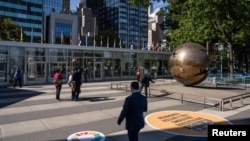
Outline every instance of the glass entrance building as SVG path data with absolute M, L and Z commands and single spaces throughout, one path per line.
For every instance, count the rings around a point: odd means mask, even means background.
M 55 70 L 60 69 L 62 72 L 65 82 L 67 81 L 69 74 L 71 68 L 88 68 L 88 76 L 87 74 L 88 81 L 122 80 L 131 79 L 135 79 L 136 70 L 139 69 L 143 72 L 147 71 L 156 73 L 158 77 L 164 77 L 168 75 L 167 67 L 168 65 L 168 59 L 172 53 L 169 52 L 134 50 L 119 48 L 105 48 L 88 46 L 86 47 L 80 47 L 76 45 L 68 45 L 46 44 L 32 43 L 18 42 L 0 41 L 0 86 L 6 86 L 13 81 L 13 78 L 15 67 L 19 67 L 22 71 L 24 85 L 52 83 Z

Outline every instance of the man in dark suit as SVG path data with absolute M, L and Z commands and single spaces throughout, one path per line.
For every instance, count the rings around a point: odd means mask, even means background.
M 79 69 L 75 69 L 75 71 L 72 76 L 72 80 L 75 84 L 75 88 L 73 92 L 72 93 L 72 101 L 78 101 L 80 92 L 81 92 L 81 88 L 80 90 L 82 82 L 81 77 L 82 79 L 81 75 L 81 71 Z
M 126 98 L 124 103 L 123 108 L 118 118 L 117 123 L 119 126 L 125 117 L 126 119 L 126 127 L 125 127 L 128 133 L 128 135 L 129 141 L 138 141 L 138 139 L 139 131 L 143 128 L 145 123 L 143 113 L 147 111 L 147 100 L 145 96 L 140 93 L 139 88 L 139 83 L 134 81 L 135 82 L 131 82 L 131 90 L 132 94 Z

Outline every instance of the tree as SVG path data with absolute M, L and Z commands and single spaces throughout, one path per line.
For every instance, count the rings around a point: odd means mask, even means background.
M 166 8 L 166 21 L 167 33 L 166 35 L 168 38 L 172 47 L 176 47 L 181 44 L 185 42 L 195 42 L 200 43 L 204 45 L 209 43 L 213 44 L 217 42 L 220 42 L 225 45 L 227 53 L 229 73 L 229 79 L 233 79 L 234 64 L 233 51 L 241 47 L 245 50 L 250 48 L 248 38 L 249 38 L 250 18 L 250 0 L 198 0 L 165 0 L 169 4 Z M 148 6 L 149 1 L 143 0 L 131 0 L 133 4 L 139 4 L 144 2 L 144 6 Z M 245 63 L 248 64 L 248 62 Z
M 1 22 L 0 29 L 0 40 L 15 41 L 20 41 L 21 37 L 21 28 L 14 23 L 13 21 L 6 17 L 0 16 L 0 24 Z

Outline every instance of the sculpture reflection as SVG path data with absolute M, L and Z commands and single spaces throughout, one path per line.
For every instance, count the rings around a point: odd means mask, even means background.
M 208 66 L 209 68 L 210 61 L 205 49 L 206 48 L 201 45 L 196 43 L 184 43 L 175 49 L 169 59 L 168 65 L 171 74 L 177 81 L 185 85 L 189 86 L 197 84 L 205 80 L 208 75 L 209 71 Z

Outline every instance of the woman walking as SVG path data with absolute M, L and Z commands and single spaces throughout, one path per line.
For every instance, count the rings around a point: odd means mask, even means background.
M 62 75 L 59 68 L 58 70 L 57 68 L 57 70 L 54 75 L 54 84 L 56 88 L 56 99 L 59 100 L 60 100 L 60 95 L 62 84 Z

